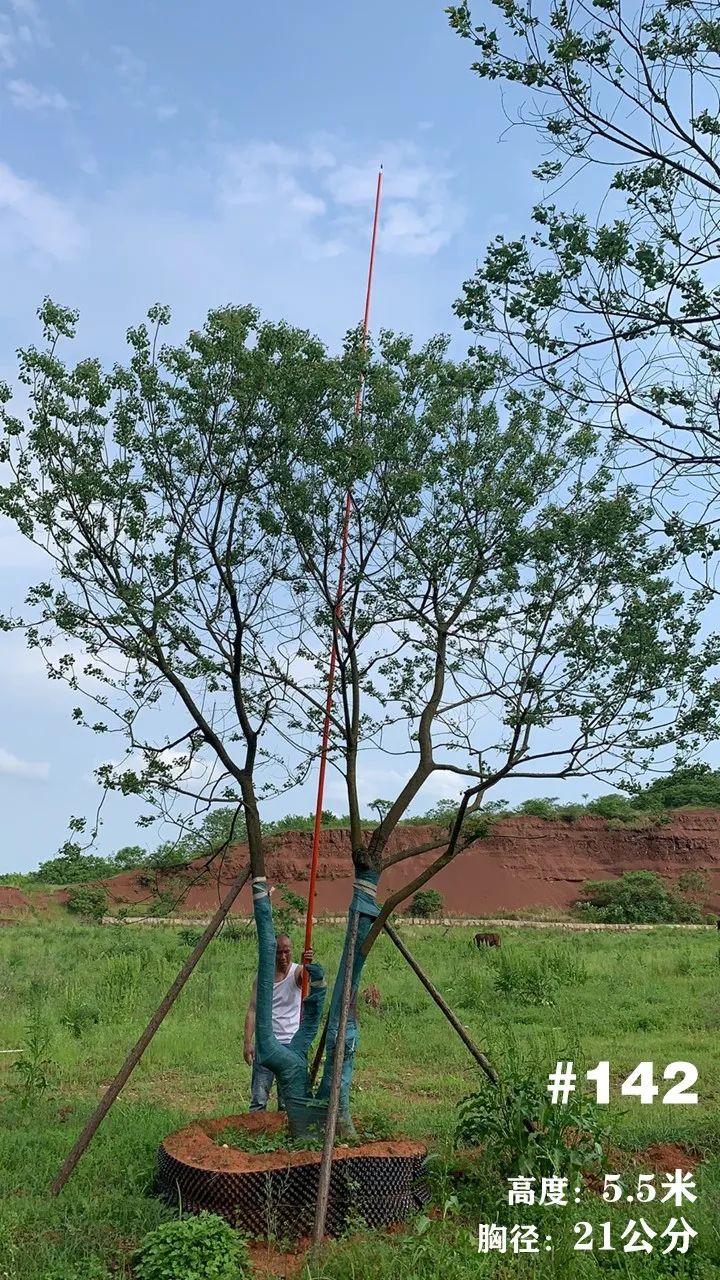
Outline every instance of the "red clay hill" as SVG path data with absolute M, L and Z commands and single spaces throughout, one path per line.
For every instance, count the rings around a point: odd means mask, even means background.
M 647 869 L 673 880 L 688 869 L 703 872 L 708 883 L 706 910 L 720 912 L 720 810 L 686 810 L 675 813 L 668 823 L 655 826 L 610 828 L 604 818 L 580 817 L 571 822 L 511 817 L 498 823 L 488 838 L 475 842 L 431 882 L 442 893 L 447 912 L 462 915 L 488 915 L 498 910 L 514 910 L 539 905 L 565 909 L 578 897 L 584 880 L 611 878 L 630 870 Z M 246 861 L 246 846 L 238 845 L 229 852 L 221 866 L 218 859 L 205 871 L 202 860 L 155 876 L 149 886 L 146 872 L 126 872 L 106 882 L 113 906 L 149 901 L 165 888 L 175 897 L 182 883 L 188 889 L 181 911 L 196 915 L 211 914 L 227 886 Z M 343 829 L 326 829 L 322 834 L 317 900 L 318 914 L 347 910 L 351 866 L 348 833 Z M 289 832 L 272 839 L 266 870 L 271 881 L 282 882 L 298 894 L 306 895 L 312 835 L 307 832 Z M 405 883 L 437 855 L 426 853 L 398 864 L 382 875 L 381 896 Z M 399 827 L 389 847 L 390 854 L 443 835 L 432 827 Z M 234 909 L 243 915 L 250 912 L 250 892 L 245 887 Z

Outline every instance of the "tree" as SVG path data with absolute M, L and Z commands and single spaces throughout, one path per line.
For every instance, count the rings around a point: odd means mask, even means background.
M 98 879 L 114 873 L 115 869 L 111 860 L 95 855 L 83 855 L 79 847 L 71 842 L 66 842 L 57 857 L 41 862 L 34 877 L 39 882 L 56 885 L 61 885 Z
M 124 846 L 117 850 L 112 859 L 116 871 L 131 870 L 143 865 L 147 860 L 148 855 L 145 849 L 137 844 L 130 846 Z
M 655 923 L 698 922 L 702 917 L 697 907 L 672 892 L 658 874 L 648 871 L 625 872 L 617 880 L 587 881 L 583 889 L 585 900 L 578 905 L 595 920 L 610 923 Z
M 376 812 L 379 822 L 383 819 L 392 806 L 392 802 L 381 798 L 377 798 L 369 803 L 368 807 Z
M 435 890 L 427 889 L 415 893 L 407 913 L 414 916 L 428 918 L 440 914 L 444 905 L 442 895 Z
M 41 310 L 46 346 L 19 355 L 30 406 L 24 418 L 12 413 L 9 392 L 3 392 L 1 456 L 12 476 L 0 491 L 0 510 L 47 552 L 55 571 L 30 591 L 24 617 L 5 619 L 46 655 L 49 671 L 86 696 L 73 719 L 103 735 L 119 729 L 128 759 L 97 771 L 104 786 L 147 801 L 146 823 L 174 801 L 199 812 L 234 807 L 247 839 L 259 940 L 258 1027 L 268 1028 L 274 949 L 261 816 L 262 802 L 305 779 L 316 755 L 325 700 L 327 642 L 332 633 L 337 655 L 337 696 L 332 709 L 329 762 L 345 780 L 355 884 L 348 938 L 333 992 L 320 1097 L 327 1096 L 335 1055 L 344 967 L 351 953 L 353 989 L 385 918 L 486 829 L 476 812 L 491 789 L 506 778 L 633 775 L 671 743 L 681 756 L 715 728 L 714 687 L 704 677 L 716 646 L 698 639 L 705 594 L 684 595 L 672 585 L 678 556 L 671 543 L 651 533 L 638 493 L 618 480 L 594 438 L 532 395 L 493 386 L 475 362 L 452 362 L 441 337 L 416 350 L 410 339 L 385 333 L 364 354 L 354 333 L 335 357 L 306 332 L 265 322 L 249 307 L 223 307 L 181 345 L 161 345 L 159 331 L 170 319 L 161 307 L 129 335 L 131 361 L 105 371 L 96 359 L 65 364 L 60 345 L 73 339 L 75 315 L 47 301 Z M 410 850 L 388 850 L 396 825 L 438 773 L 455 779 L 459 798 L 447 830 Z M 374 830 L 362 825 L 362 752 L 372 746 L 403 762 L 406 778 Z M 307 1039 L 322 1004 L 319 978 L 309 998 L 314 1004 L 293 1057 L 276 1054 L 285 1098 L 305 1098 Z M 420 851 L 437 855 L 379 908 L 372 891 L 387 867 Z M 346 491 L 354 494 L 342 607 L 335 609 L 338 550 Z M 345 1123 L 357 1027 L 350 1016 L 342 1100 Z M 360 371 L 364 377 L 363 416 L 358 427 L 351 406 Z
M 539 387 L 568 414 L 612 428 L 619 436 L 675 469 L 702 469 L 714 491 L 713 466 L 720 458 L 720 314 L 717 285 L 720 256 L 720 30 L 716 7 L 707 0 L 656 0 L 636 6 L 617 0 L 547 0 L 539 6 L 520 0 L 494 5 L 497 26 L 474 21 L 467 3 L 448 8 L 452 28 L 475 45 L 477 74 L 523 92 L 518 116 L 537 130 L 547 156 L 535 172 L 549 192 L 533 207 L 531 234 L 511 240 L 496 237 L 475 277 L 467 283 L 457 310 L 485 346 L 478 351 L 486 359 L 499 350 L 506 375 Z M 689 530 L 689 545 L 707 549 L 707 535 Z
M 634 808 L 645 810 L 669 810 L 681 808 L 686 806 L 720 808 L 720 770 L 713 770 L 706 762 L 674 770 L 670 773 L 632 791 L 632 803 Z

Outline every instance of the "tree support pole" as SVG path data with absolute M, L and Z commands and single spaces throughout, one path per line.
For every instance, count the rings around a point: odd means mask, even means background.
M 324 1023 L 319 1043 L 315 1054 L 310 1073 L 310 1084 L 313 1088 L 322 1061 L 327 1037 L 329 1021 L 329 1012 Z
M 104 1095 L 63 1164 L 52 1184 L 51 1191 L 56 1196 L 66 1184 L 82 1156 L 177 998 L 250 876 L 250 868 L 246 867 L 235 879 L 197 945 L 186 960 L 168 991 Z
M 447 1004 L 441 995 L 408 950 L 394 928 L 389 923 L 385 921 L 384 930 L 412 969 L 458 1035 L 475 1060 L 482 1069 L 489 1080 L 494 1084 L 498 1083 L 499 1078 L 488 1059 L 477 1047 L 471 1039 L 457 1017 Z
M 499 1077 L 485 1055 L 475 1046 L 462 1025 L 434 986 L 411 955 L 394 929 L 387 922 L 382 926 L 453 1027 L 493 1085 L 500 1085 Z M 522 1124 L 528 1133 L 536 1132 L 538 1128 L 537 1123 L 527 1116 L 523 1116 Z
M 353 502 L 351 489 L 349 487 L 345 500 L 338 582 L 334 607 L 326 703 L 323 729 L 311 859 L 311 863 L 304 945 L 305 950 L 311 949 L 312 940 L 313 916 L 315 899 L 323 802 L 334 689 L 335 672 L 338 650 L 338 625 L 340 620 L 349 537 L 350 520 Z M 369 263 L 362 331 L 362 350 L 366 349 L 368 337 L 373 274 L 375 258 L 383 176 L 383 170 L 381 165 L 377 178 Z M 364 395 L 364 373 L 360 379 L 356 396 L 354 414 L 356 422 L 360 421 Z M 308 991 L 307 974 L 303 972 L 302 994 L 304 999 Z
M 337 1037 L 334 1048 L 333 1071 L 329 1095 L 322 1156 L 321 1160 L 313 1237 L 313 1246 L 319 1245 L 324 1234 L 330 1187 L 333 1149 L 338 1115 L 340 1091 L 345 1052 L 345 1040 L 352 987 L 354 958 L 359 922 L 359 912 L 354 910 L 349 932 L 342 995 L 340 1006 Z

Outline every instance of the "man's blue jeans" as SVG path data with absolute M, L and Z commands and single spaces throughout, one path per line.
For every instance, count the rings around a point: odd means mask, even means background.
M 276 1079 L 275 1073 L 269 1068 L 258 1063 L 257 1058 L 253 1057 L 251 1088 L 252 1092 L 251 1096 L 250 1111 L 259 1111 L 266 1110 L 269 1096 Z M 285 1110 L 280 1091 L 279 1081 L 277 1080 L 278 1110 L 283 1111 Z

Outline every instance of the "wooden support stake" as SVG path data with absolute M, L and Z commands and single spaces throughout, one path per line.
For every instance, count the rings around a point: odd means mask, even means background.
M 323 1149 L 320 1167 L 316 1213 L 313 1234 L 313 1246 L 317 1247 L 321 1242 L 324 1234 L 330 1187 L 333 1149 L 337 1122 L 341 1081 L 345 1052 L 345 1039 L 352 987 L 353 969 L 360 914 L 354 910 L 349 930 L 343 986 L 339 1014 L 339 1019 L 327 1113 Z
M 52 1184 L 51 1190 L 53 1195 L 58 1195 L 69 1179 L 78 1163 L 163 1021 L 250 876 L 250 868 L 247 867 L 236 877 L 198 943 L 183 965 L 171 986 L 101 1100 L 63 1164 Z
M 475 1060 L 493 1084 L 497 1084 L 499 1079 L 497 1074 L 487 1058 L 476 1046 L 456 1016 L 406 947 L 394 928 L 387 921 L 384 926 L 384 930 L 408 963 L 430 995 L 459 1036 Z
M 329 1020 L 329 1013 L 326 1018 L 310 1072 L 310 1086 L 313 1087 L 319 1070 L 324 1052 L 327 1035 Z

